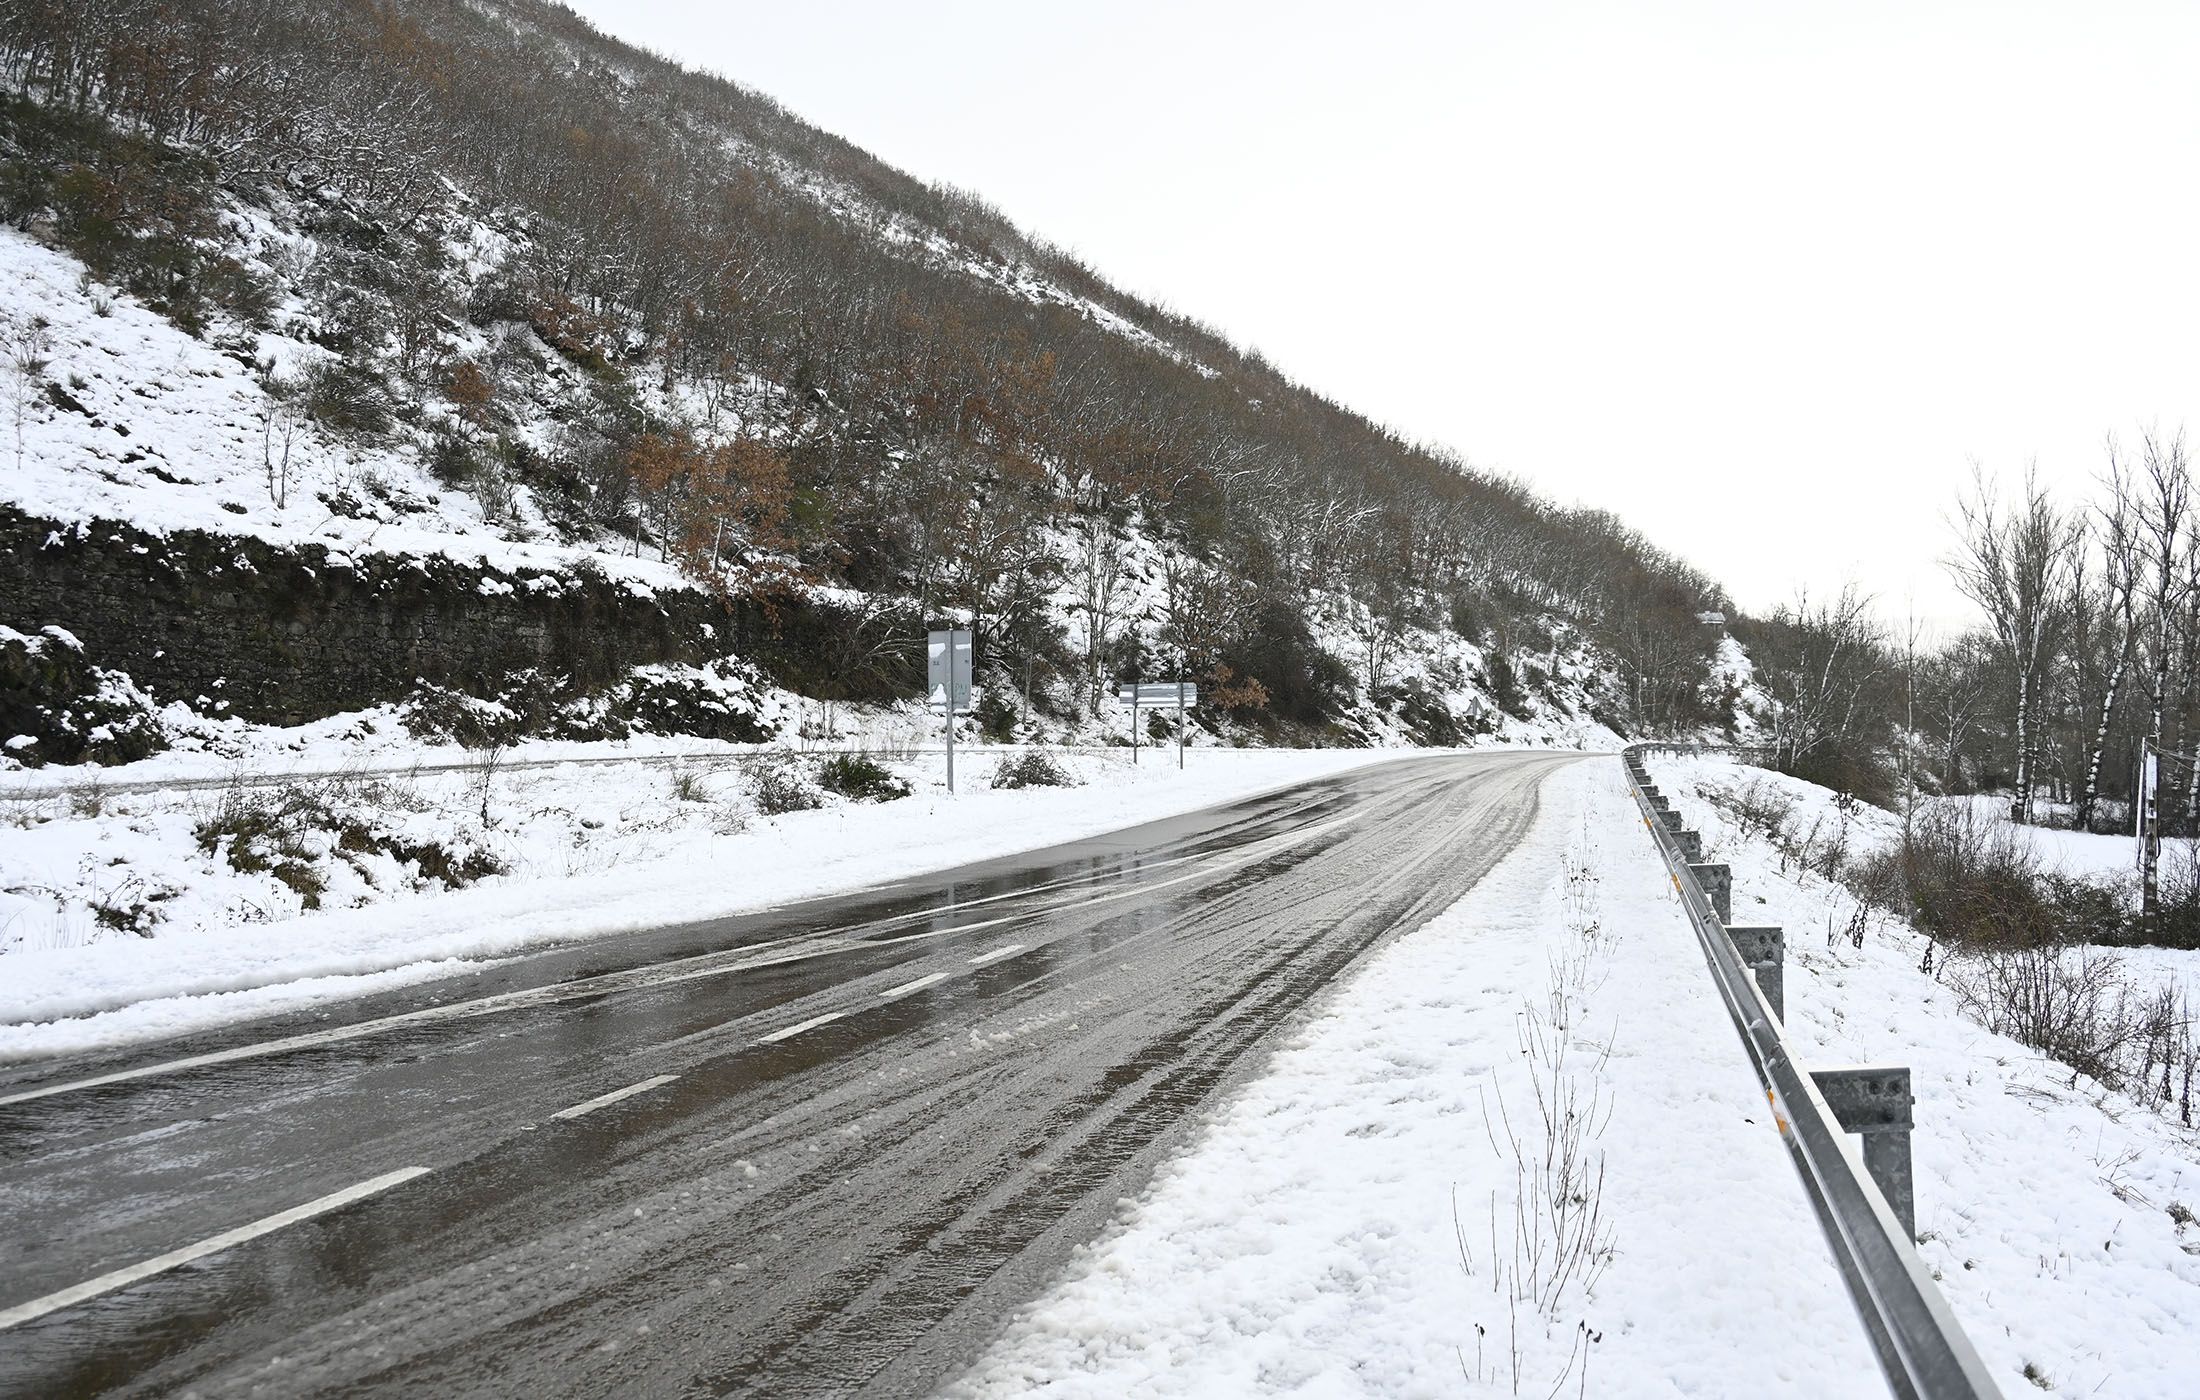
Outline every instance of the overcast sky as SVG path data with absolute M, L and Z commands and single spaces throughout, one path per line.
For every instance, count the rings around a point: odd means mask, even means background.
M 2012 476 L 2030 459 L 2075 494 L 2091 483 L 2105 433 L 2200 423 L 2200 345 L 2192 316 L 2200 283 L 2200 4 L 1460 4 L 1124 3 L 580 0 L 575 8 L 612 33 L 745 83 L 918 176 L 969 188 L 1124 286 L 1213 323 L 1318 389 L 1413 436 L 1442 441 L 1559 499 L 1605 506 L 1718 578 L 1752 609 L 1857 579 L 1890 611 L 1958 621 L 1966 610 L 1945 580 L 1946 518 L 1973 460 Z

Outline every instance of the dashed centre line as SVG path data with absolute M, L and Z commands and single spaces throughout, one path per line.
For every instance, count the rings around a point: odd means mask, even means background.
M 577 1118 L 630 1097 L 675 1081 L 680 1076 L 669 1074 L 654 1077 L 599 1096 L 556 1112 L 550 1116 L 554 1119 L 568 1119 Z
M 985 953 L 974 956 L 967 960 L 971 966 L 981 966 L 1000 960 L 1024 949 L 1026 945 L 1019 943 L 1012 943 Z
M 880 994 L 878 999 L 882 1001 L 890 1001 L 906 996 L 947 979 L 949 974 L 945 972 L 938 972 L 914 980 Z
M 87 1300 L 343 1206 L 427 1174 L 427 1167 L 409 1167 L 386 1173 L 306 1203 L 169 1252 L 0 1311 L 0 1332 Z
M 763 1044 L 777 1043 L 842 1018 L 846 1012 L 829 1012 L 767 1034 L 759 1038 L 757 1043 Z

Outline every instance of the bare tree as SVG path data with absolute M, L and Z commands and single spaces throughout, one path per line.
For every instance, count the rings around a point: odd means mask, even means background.
M 270 500 L 278 510 L 285 509 L 292 480 L 293 455 L 296 439 L 303 426 L 305 415 L 301 385 L 270 375 L 265 384 L 266 401 L 262 409 L 263 447 L 263 467 Z
M 2090 829 L 2099 800 L 2101 771 L 2113 721 L 2138 640 L 2140 575 L 2145 551 L 2138 488 L 2113 439 L 2108 444 L 2109 465 L 2103 483 L 2108 500 L 2096 509 L 2103 596 L 2103 625 L 2107 630 L 2107 671 L 2100 689 L 2096 723 L 2089 738 L 2076 816 L 2080 830 Z
M 1778 633 L 1759 672 L 1760 681 L 1775 701 L 1773 730 L 1779 765 L 1786 771 L 1820 771 L 1827 757 L 1853 750 L 1872 710 L 1870 692 L 1882 670 L 1884 639 L 1872 613 L 1872 599 L 1850 583 L 1831 601 L 1813 602 L 1806 591 L 1792 606 L 1776 610 L 1772 622 Z
M 2028 469 L 2016 499 L 2005 503 L 1980 472 L 1975 472 L 1973 494 L 1960 503 L 1961 553 L 1948 566 L 1959 588 L 1985 612 L 1996 637 L 2010 657 L 2014 679 L 2016 820 L 2030 821 L 2038 738 L 2037 704 L 2045 672 L 2053 657 L 2067 614 L 2069 578 L 2081 540 L 2080 525 L 2049 498 L 2034 469 Z
M 1074 519 L 1072 531 L 1078 545 L 1071 573 L 1077 607 L 1085 619 L 1085 667 L 1090 689 L 1089 703 L 1096 713 L 1106 689 L 1103 671 L 1123 622 L 1122 614 L 1132 598 L 1124 540 L 1105 513 L 1079 513 Z
M 2190 476 L 2182 434 L 2165 439 L 2150 431 L 2142 438 L 2136 516 L 2141 558 L 2139 583 L 2145 608 L 2150 701 L 2147 737 L 2157 748 L 2161 744 L 2167 685 L 2175 648 L 2174 626 L 2192 586 L 2187 563 L 2192 541 Z

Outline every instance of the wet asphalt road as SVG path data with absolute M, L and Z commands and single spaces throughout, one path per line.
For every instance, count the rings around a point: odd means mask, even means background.
M 1564 757 L 1496 754 L 1402 760 L 1099 838 L 812 903 L 550 952 L 430 986 L 116 1055 L 0 1068 L 0 1322 L 0 1395 L 919 1395 L 952 1376 L 1146 1178 L 1219 1091 L 1255 1068 L 1270 1037 L 1368 950 L 1457 899 L 1527 828 L 1538 783 Z M 219 1251 L 23 1319 L 22 1305 L 408 1168 L 419 1174 Z

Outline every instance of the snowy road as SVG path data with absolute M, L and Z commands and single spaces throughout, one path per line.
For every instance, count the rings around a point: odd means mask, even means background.
M 1528 828 L 1537 786 L 1564 756 L 1495 754 L 1402 760 L 1121 833 L 858 894 L 542 955 L 464 980 L 134 1052 L 0 1072 L 0 1394 L 132 1393 L 817 1394 L 922 1392 L 969 1359 L 1176 1143 L 1199 1109 L 1258 1060 L 1249 1053 L 1371 947 L 1453 904 Z

